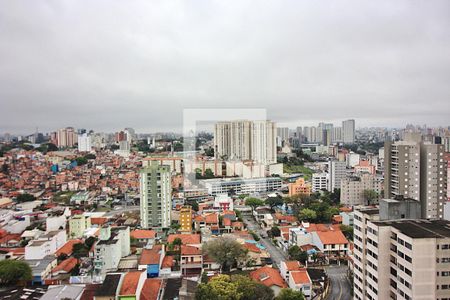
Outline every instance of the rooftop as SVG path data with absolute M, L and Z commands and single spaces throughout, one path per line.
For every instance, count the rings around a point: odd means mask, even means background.
M 129 272 L 124 275 L 124 277 L 121 288 L 120 293 L 120 295 L 124 296 L 129 295 L 135 295 L 138 286 L 139 280 L 142 274 L 142 272 L 138 271 L 132 271 L 134 272 Z
M 150 279 L 146 279 L 143 286 L 141 291 L 140 298 L 142 300 L 156 300 L 158 299 L 158 295 L 160 291 L 162 283 L 161 279 L 152 278 Z
M 114 297 L 116 296 L 116 292 L 119 282 L 120 282 L 121 274 L 107 274 L 104 280 L 102 285 L 98 288 L 95 294 L 95 296 L 110 296 Z
M 409 220 L 387 221 L 380 221 L 372 222 L 378 226 L 391 226 L 395 228 L 404 234 L 412 238 L 450 238 L 450 222 L 443 220 Z

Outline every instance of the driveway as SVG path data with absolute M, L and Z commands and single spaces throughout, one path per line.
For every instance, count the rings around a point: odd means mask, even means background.
M 337 266 L 331 265 L 333 266 L 326 267 L 325 269 L 331 281 L 331 289 L 329 295 L 327 299 L 330 300 L 345 300 L 354 298 L 350 294 L 351 288 L 348 278 L 347 280 L 347 266 Z

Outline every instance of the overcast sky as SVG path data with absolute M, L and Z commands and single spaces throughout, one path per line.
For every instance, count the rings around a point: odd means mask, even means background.
M 134 127 L 138 133 L 181 128 L 183 108 L 265 108 L 270 119 L 290 126 L 315 124 L 320 121 L 339 122 L 347 118 L 355 118 L 358 126 L 402 126 L 409 122 L 433 125 L 449 125 L 450 107 L 450 1 L 423 0 L 419 1 L 309 1 L 248 1 L 244 0 L 198 1 L 175 0 L 149 1 L 62 1 L 36 1 L 0 0 L 0 132 L 33 132 L 37 125 L 43 132 L 66 126 L 112 132 L 124 127 Z

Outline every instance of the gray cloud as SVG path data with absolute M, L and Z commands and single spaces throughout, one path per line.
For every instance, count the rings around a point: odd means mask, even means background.
M 356 118 L 359 126 L 374 125 L 399 126 L 408 122 L 447 125 L 450 111 L 450 2 L 446 1 L 166 1 L 36 1 L 28 2 L 5 0 L 0 3 L 0 132 L 30 132 L 37 126 L 48 131 L 65 125 L 111 131 L 127 126 L 143 131 L 175 129 L 182 125 L 182 109 L 187 108 L 266 108 L 271 119 L 294 126 L 312 124 L 321 121 L 339 121 L 346 118 Z

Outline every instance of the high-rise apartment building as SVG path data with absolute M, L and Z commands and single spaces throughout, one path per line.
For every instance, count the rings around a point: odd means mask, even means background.
M 281 144 L 289 140 L 289 128 L 287 127 L 281 127 L 277 128 L 277 141 L 279 146 L 283 145 Z
M 354 299 L 360 300 L 365 299 L 450 299 L 450 222 L 439 220 L 403 219 L 380 221 L 379 209 L 369 208 L 363 208 L 355 211 L 354 220 Z
M 340 191 L 341 204 L 348 206 L 353 206 L 375 204 L 373 203 L 368 203 L 369 199 L 366 199 L 365 195 L 365 191 L 368 190 L 374 191 L 378 194 L 382 193 L 381 192 L 382 186 L 382 180 L 371 174 L 365 173 L 359 176 L 355 176 L 347 177 L 341 180 Z
M 58 147 L 73 147 L 77 141 L 77 133 L 73 127 L 66 127 L 68 128 L 59 129 L 56 134 L 56 142 Z
M 339 161 L 333 160 L 328 162 L 329 183 L 328 188 L 329 191 L 332 192 L 336 189 L 340 189 L 341 187 L 341 182 L 346 176 L 346 162 L 342 161 Z
M 353 144 L 355 141 L 355 120 L 351 119 L 350 120 L 346 120 L 342 122 L 342 131 L 343 143 L 346 144 Z
M 276 126 L 274 122 L 268 121 L 252 121 L 244 120 L 242 121 L 220 122 L 215 124 L 214 137 L 215 156 L 217 159 L 236 160 L 252 160 L 264 164 L 269 164 L 276 163 Z
M 140 172 L 140 206 L 141 226 L 144 228 L 166 228 L 170 226 L 171 222 L 171 194 L 172 190 L 171 183 L 170 167 L 165 165 L 161 165 L 156 161 L 149 161 L 149 165 L 143 168 Z
M 90 134 L 84 133 L 80 135 L 78 135 L 78 151 L 81 152 L 88 152 L 92 150 L 92 138 Z
M 443 145 L 426 143 L 418 141 L 417 137 L 404 141 L 390 142 L 385 142 L 385 157 L 384 161 L 385 179 L 384 188 L 385 198 L 392 198 L 399 195 L 417 200 L 421 202 L 423 218 L 443 218 L 443 204 L 446 199 L 446 176 L 447 170 L 444 160 L 444 149 Z

